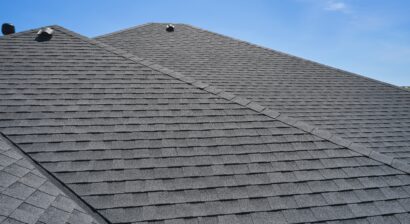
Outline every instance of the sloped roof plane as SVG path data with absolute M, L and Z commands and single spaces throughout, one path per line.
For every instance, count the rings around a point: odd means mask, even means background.
M 97 214 L 87 214 L 91 217 L 100 217 L 109 223 L 290 223 L 322 222 L 405 223 L 410 219 L 410 175 L 379 158 L 372 158 L 364 151 L 356 150 L 339 138 L 326 138 L 325 134 L 296 124 L 295 120 L 251 101 L 152 62 L 141 57 L 81 36 L 58 26 L 53 26 L 55 32 L 51 40 L 39 43 L 34 40 L 35 32 L 31 31 L 0 38 L 0 130 L 31 159 L 50 174 L 47 178 L 60 183 L 73 193 L 72 197 L 84 202 L 88 210 Z M 16 220 L 2 213 L 4 219 Z M 10 160 L 6 157 L 1 157 L 3 163 Z
M 135 55 L 140 56 L 179 72 L 185 75 L 215 86 L 226 91 L 243 97 L 259 104 L 280 112 L 297 120 L 328 131 L 332 134 L 381 154 L 387 160 L 396 160 L 406 164 L 410 164 L 410 92 L 404 90 L 395 86 L 338 69 L 238 40 L 188 25 L 182 24 L 176 24 L 175 32 L 169 33 L 164 31 L 165 24 L 159 23 L 151 23 L 97 37 L 95 39 Z M 405 165 L 406 169 L 410 172 L 410 165 Z

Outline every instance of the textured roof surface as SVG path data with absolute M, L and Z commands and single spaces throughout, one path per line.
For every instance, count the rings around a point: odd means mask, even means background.
M 407 223 L 410 218 L 410 175 L 324 139 L 266 115 L 255 106 L 242 106 L 243 101 L 234 102 L 228 94 L 212 94 L 208 88 L 202 89 L 198 83 L 189 84 L 190 80 L 171 72 L 167 74 L 159 67 L 138 59 L 74 34 L 56 26 L 54 37 L 49 41 L 35 42 L 35 32 L 0 38 L 0 131 L 4 133 L 23 150 L 112 223 L 298 223 L 331 221 L 367 223 Z
M 165 32 L 165 24 L 149 24 L 96 38 L 98 40 L 147 59 L 196 79 L 209 83 L 222 89 L 284 113 L 291 117 L 330 131 L 334 134 L 361 144 L 385 155 L 394 158 L 410 163 L 410 93 L 396 87 L 325 66 L 230 38 L 186 25 L 177 24 L 174 33 Z
M 93 218 L 58 188 L 37 169 L 29 160 L 25 158 L 17 148 L 12 145 L 4 138 L 0 135 L 0 223 L 39 223 L 61 223 L 86 224 L 97 223 Z

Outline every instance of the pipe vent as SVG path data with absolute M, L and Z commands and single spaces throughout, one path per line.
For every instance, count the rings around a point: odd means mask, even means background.
M 168 24 L 166 27 L 166 31 L 169 32 L 174 32 L 175 26 L 171 24 Z

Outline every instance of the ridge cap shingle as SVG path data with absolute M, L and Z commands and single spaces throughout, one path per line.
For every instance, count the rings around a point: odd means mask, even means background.
M 229 101 L 234 102 L 257 112 L 278 120 L 286 124 L 307 132 L 338 145 L 345 147 L 355 152 L 404 172 L 410 174 L 410 165 L 403 162 L 391 156 L 387 156 L 369 148 L 363 145 L 341 137 L 326 130 L 317 127 L 294 118 L 292 118 L 278 111 L 270 109 L 255 102 L 228 92 L 226 92 L 218 88 L 204 82 L 195 80 L 194 78 L 188 77 L 179 72 L 174 71 L 170 69 L 155 63 L 122 50 L 103 43 L 97 40 L 86 37 L 66 29 L 60 26 L 55 26 L 65 33 L 81 39 L 85 41 L 137 63 L 142 64 L 150 68 L 194 86 L 200 89 L 202 89 L 212 94 L 217 95 Z M 390 84 L 385 83 L 388 85 L 395 86 Z

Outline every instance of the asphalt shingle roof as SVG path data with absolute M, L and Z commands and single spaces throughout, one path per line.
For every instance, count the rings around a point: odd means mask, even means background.
M 343 141 L 313 130 L 294 124 L 294 120 L 240 97 L 228 93 L 133 55 L 78 35 L 55 25 L 55 33 L 51 41 L 35 42 L 35 30 L 0 38 L 0 130 L 26 154 L 52 175 L 50 180 L 59 181 L 91 209 L 112 223 L 304 223 L 308 222 L 407 223 L 410 218 L 410 175 L 388 165 L 382 159 L 374 160 L 359 150 L 346 148 Z
M 215 86 L 229 92 L 246 98 L 271 109 L 276 110 L 296 119 L 326 130 L 332 133 L 380 153 L 392 159 L 397 159 L 405 163 L 410 163 L 410 93 L 397 87 L 282 53 L 183 24 L 175 24 L 175 32 L 164 32 L 166 24 L 152 23 L 95 38 L 110 45 L 182 73 L 185 75 Z M 406 170 L 410 171 L 409 165 Z
M 0 135 L 0 223 L 39 223 L 61 223 L 84 224 L 96 224 L 98 222 L 84 210 L 79 205 L 63 192 L 52 182 L 45 176 L 14 146 L 4 137 Z

